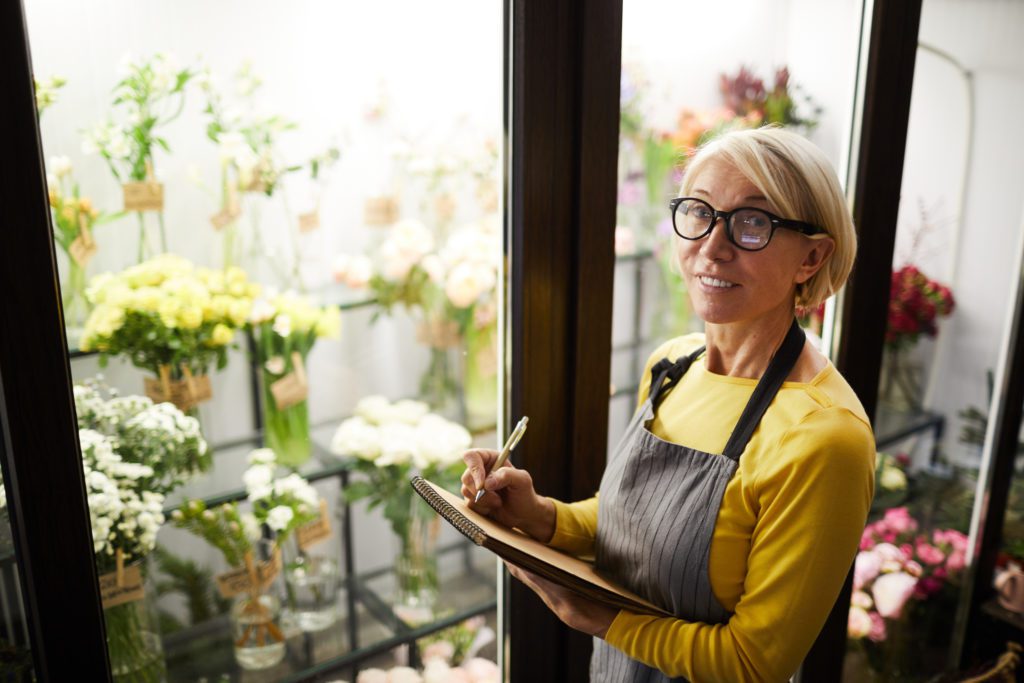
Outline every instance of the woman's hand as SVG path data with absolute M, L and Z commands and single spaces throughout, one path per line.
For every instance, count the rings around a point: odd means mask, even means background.
M 593 636 L 604 638 L 612 622 L 618 614 L 618 610 L 586 598 L 565 587 L 559 585 L 529 571 L 506 562 L 505 564 L 511 574 L 533 590 L 562 622 L 574 629 Z
M 497 459 L 498 451 L 488 449 L 474 449 L 464 452 L 463 459 L 467 467 L 461 478 L 462 484 L 461 493 L 467 500 L 471 508 L 494 519 L 505 526 L 518 528 L 532 537 L 543 542 L 549 541 L 554 534 L 556 513 L 552 502 L 536 493 L 529 472 L 514 467 L 508 460 L 499 470 L 491 472 L 490 468 Z M 478 490 L 487 490 L 478 503 L 473 501 Z

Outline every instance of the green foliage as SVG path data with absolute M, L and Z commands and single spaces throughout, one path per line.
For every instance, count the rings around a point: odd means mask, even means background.
M 214 583 L 212 570 L 201 566 L 192 560 L 175 555 L 161 546 L 157 546 L 153 553 L 160 572 L 165 578 L 157 582 L 155 588 L 158 596 L 173 594 L 180 594 L 184 599 L 189 616 L 188 624 L 184 624 L 168 612 L 161 610 L 162 631 L 165 635 L 188 625 L 198 624 L 229 611 L 231 602 L 221 596 Z

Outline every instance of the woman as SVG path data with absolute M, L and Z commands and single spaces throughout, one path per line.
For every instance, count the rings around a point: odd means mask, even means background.
M 795 325 L 795 306 L 815 307 L 844 284 L 855 256 L 855 232 L 835 174 L 819 149 L 797 135 L 778 128 L 728 133 L 701 149 L 688 167 L 679 199 L 672 201 L 678 263 L 695 311 L 706 323 L 704 334 L 674 338 L 655 351 L 648 362 L 640 394 L 640 406 L 605 469 L 598 497 L 568 505 L 536 494 L 527 472 L 508 466 L 487 475 L 495 451 L 467 451 L 462 493 L 470 501 L 481 487 L 487 492 L 474 508 L 558 548 L 580 555 L 595 555 L 597 565 L 623 585 L 668 610 L 675 618 L 637 614 L 596 604 L 516 567 L 509 570 L 536 591 L 566 624 L 595 636 L 591 681 L 786 681 L 794 672 L 819 632 L 853 561 L 873 493 L 874 444 L 868 419 L 849 385 Z

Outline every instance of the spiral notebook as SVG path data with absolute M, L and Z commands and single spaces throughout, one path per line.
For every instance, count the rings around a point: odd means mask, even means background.
M 411 480 L 412 487 L 443 518 L 477 545 L 484 547 L 504 559 L 590 598 L 614 607 L 635 612 L 666 616 L 672 616 L 648 601 L 605 578 L 596 571 L 594 565 L 541 543 L 517 530 L 508 528 L 470 509 L 462 498 L 418 476 Z

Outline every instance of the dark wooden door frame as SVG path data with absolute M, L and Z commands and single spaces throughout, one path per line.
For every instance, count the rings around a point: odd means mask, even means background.
M 0 161 L 0 292 L 0 436 L 0 457 L 6 488 L 24 605 L 37 681 L 110 680 L 100 599 L 94 563 L 91 532 L 71 389 L 71 376 L 65 339 L 41 145 L 35 107 L 33 78 L 24 13 L 20 0 L 0 1 L 0 91 L 5 99 L 0 111 L 0 127 L 6 144 Z
M 869 416 L 875 415 L 890 292 L 890 280 L 895 240 L 922 0 L 875 0 L 873 4 L 859 144 L 853 157 L 856 161 L 853 190 L 853 214 L 860 246 L 854 271 L 844 293 L 836 365 L 855 391 Z M 845 653 L 848 614 L 852 585 L 852 566 L 851 571 L 821 632 L 801 667 L 800 681 L 840 681 Z
M 530 435 L 517 450 L 516 465 L 529 469 L 539 491 L 567 501 L 589 497 L 597 490 L 606 459 L 610 376 L 614 233 L 616 202 L 622 1 L 618 0 L 511 0 L 511 96 L 506 101 L 510 135 L 511 301 L 511 416 L 530 415 Z M 511 681 L 587 681 L 591 638 L 565 628 L 530 591 L 513 581 L 508 601 L 511 626 L 510 669 Z

